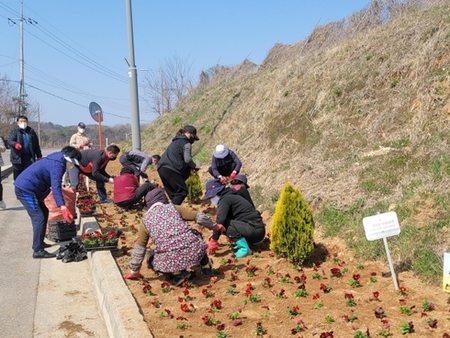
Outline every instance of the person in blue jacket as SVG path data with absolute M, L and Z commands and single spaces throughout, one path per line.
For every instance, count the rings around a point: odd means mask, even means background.
M 16 197 L 21 202 L 28 214 L 31 220 L 33 231 L 33 258 L 39 259 L 56 257 L 56 253 L 49 253 L 44 249 L 50 245 L 44 243 L 45 233 L 49 215 L 49 211 L 44 202 L 45 198 L 49 195 L 51 189 L 57 206 L 61 208 L 61 214 L 67 222 L 72 223 L 74 217 L 70 211 L 65 205 L 61 183 L 63 175 L 67 169 L 79 164 L 81 158 L 81 154 L 79 150 L 70 146 L 66 146 L 61 151 L 53 153 L 28 167 L 18 176 L 14 183 Z

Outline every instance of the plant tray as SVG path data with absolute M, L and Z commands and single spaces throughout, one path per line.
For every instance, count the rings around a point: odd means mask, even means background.
M 115 246 L 100 246 L 86 247 L 85 245 L 85 250 L 88 251 L 92 251 L 109 250 L 116 250 L 118 249 L 117 245 Z
M 48 232 L 46 236 L 49 239 L 55 242 L 62 241 L 70 240 L 77 235 L 77 231 L 76 226 L 74 222 L 70 223 L 63 221 L 48 221 Z

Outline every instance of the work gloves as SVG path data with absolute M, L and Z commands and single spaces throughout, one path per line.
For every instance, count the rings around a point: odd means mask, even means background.
M 69 223 L 72 223 L 74 218 L 70 210 L 65 207 L 64 206 L 61 210 L 62 215 L 65 220 Z

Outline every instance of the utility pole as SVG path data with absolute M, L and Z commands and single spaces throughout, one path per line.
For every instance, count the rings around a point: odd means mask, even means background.
M 17 24 L 15 20 L 19 21 L 20 37 L 20 58 L 19 60 L 20 64 L 19 69 L 20 67 L 20 82 L 18 103 L 18 115 L 25 115 L 27 109 L 25 99 L 27 95 L 25 92 L 24 77 L 24 21 L 29 24 L 37 24 L 37 22 L 30 18 L 24 18 L 23 13 L 23 0 L 21 0 L 20 18 L 14 19 L 8 18 L 8 22 L 15 24 Z
M 141 150 L 140 126 L 139 109 L 138 91 L 137 80 L 137 73 L 134 56 L 134 47 L 133 26 L 132 19 L 131 0 L 125 0 L 126 4 L 127 24 L 129 56 L 129 62 L 127 61 L 129 68 L 128 67 L 129 85 L 130 100 L 131 110 L 131 117 L 132 139 L 132 146 L 134 150 Z

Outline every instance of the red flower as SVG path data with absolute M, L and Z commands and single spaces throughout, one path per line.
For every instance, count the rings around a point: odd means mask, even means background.
M 360 274 L 353 274 L 352 278 L 356 281 L 359 281 L 360 279 Z
M 311 299 L 316 300 L 320 298 L 320 295 L 317 293 L 311 297 L 313 298 Z
M 336 267 L 335 267 L 331 269 L 331 275 L 334 277 L 341 277 L 342 275 L 340 269 Z
M 236 320 L 232 321 L 232 323 L 233 326 L 238 326 L 242 324 L 242 321 L 240 320 Z
M 189 310 L 188 304 L 184 303 L 180 305 L 181 311 L 184 312 L 188 312 Z
M 218 325 L 217 325 L 216 329 L 219 331 L 221 331 L 225 329 L 225 324 L 223 323 Z
M 184 289 L 183 292 L 184 295 L 187 296 L 189 295 L 189 290 L 188 289 Z

